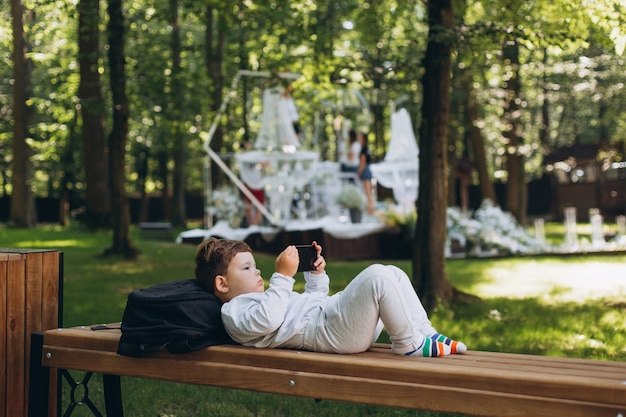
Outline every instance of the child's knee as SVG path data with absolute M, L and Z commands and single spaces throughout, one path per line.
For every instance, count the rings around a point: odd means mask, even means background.
M 387 266 L 380 264 L 376 263 L 371 265 L 367 267 L 364 271 L 365 272 L 372 275 L 380 275 L 382 276 L 388 273 Z

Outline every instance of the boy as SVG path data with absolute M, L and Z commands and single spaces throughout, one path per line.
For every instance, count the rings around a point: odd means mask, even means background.
M 321 255 L 322 247 L 313 241 L 317 256 L 310 272 L 304 272 L 305 282 L 304 294 L 292 291 L 299 262 L 299 255 L 295 246 L 289 246 L 278 255 L 268 289 L 264 290 L 264 283 L 249 246 L 245 242 L 222 239 L 210 238 L 199 245 L 196 255 L 195 275 L 201 285 L 222 300 L 221 316 L 226 330 L 235 341 L 247 346 L 275 348 L 287 348 L 330 353 L 356 353 L 366 351 L 382 332 L 381 320 L 389 333 L 393 353 L 416 356 L 442 356 L 466 351 L 466 346 L 438 333 L 432 326 L 406 274 L 396 266 L 371 265 L 360 273 L 339 293 L 329 296 L 329 278 L 325 271 L 326 262 Z

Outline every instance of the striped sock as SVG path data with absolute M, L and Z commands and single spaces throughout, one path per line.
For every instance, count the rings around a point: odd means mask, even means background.
M 404 354 L 407 356 L 434 357 L 449 355 L 451 354 L 450 346 L 427 337 L 425 337 L 424 341 L 421 347 L 411 352 Z
M 439 333 L 432 334 L 430 338 L 435 341 L 440 342 L 446 345 L 450 346 L 451 353 L 462 353 L 467 351 L 467 347 L 464 343 L 456 341 L 446 336 Z

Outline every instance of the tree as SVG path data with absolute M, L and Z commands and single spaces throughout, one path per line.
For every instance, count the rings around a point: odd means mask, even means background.
M 82 118 L 82 129 L 81 133 L 83 146 L 86 188 L 85 202 L 86 210 L 82 220 L 91 229 L 104 228 L 110 226 L 111 204 L 111 198 L 109 184 L 108 152 L 104 128 L 104 113 L 105 105 L 101 90 L 101 83 L 99 69 L 100 48 L 99 39 L 99 24 L 100 0 L 80 0 L 78 4 L 78 44 L 79 48 L 78 57 L 80 76 L 80 81 L 78 94 L 80 101 L 80 110 Z
M 10 214 L 11 221 L 15 227 L 33 227 L 36 223 L 36 215 L 32 191 L 30 186 L 32 177 L 31 150 L 27 143 L 30 121 L 32 113 L 28 102 L 30 98 L 31 84 L 31 63 L 27 56 L 27 44 L 24 29 L 24 7 L 21 0 L 11 0 L 11 7 L 13 27 L 13 74 L 14 78 L 13 95 L 14 99 L 13 112 L 13 137 L 12 192 Z
M 110 151 L 109 164 L 113 235 L 112 246 L 105 251 L 104 255 L 121 255 L 129 259 L 134 259 L 139 252 L 132 244 L 130 236 L 130 216 L 125 187 L 126 186 L 125 151 L 128 134 L 128 122 L 129 112 L 126 91 L 125 57 L 124 50 L 124 19 L 122 7 L 122 0 L 109 0 L 108 7 L 109 21 L 108 25 L 110 80 L 111 90 L 113 101 L 113 123 L 108 142 Z
M 494 204 L 497 203 L 494 186 L 488 171 L 488 167 L 485 146 L 485 141 L 479 125 L 479 111 L 476 99 L 476 92 L 472 82 L 473 75 L 473 71 L 469 69 L 461 71 L 461 84 L 465 93 L 465 103 L 464 107 L 465 115 L 465 123 L 467 142 L 470 145 L 473 157 L 474 167 L 477 170 L 481 195 L 481 199 L 490 199 Z
M 177 226 L 183 226 L 186 224 L 185 217 L 185 173 L 186 151 L 185 136 L 182 130 L 183 90 L 181 63 L 181 46 L 179 16 L 179 7 L 178 0 L 169 0 L 172 30 L 171 39 L 172 69 L 171 67 L 170 114 L 171 132 L 173 136 L 174 170 L 173 174 L 173 200 L 172 223 Z
M 469 207 L 469 188 L 472 178 L 472 171 L 476 171 L 478 175 L 478 181 L 481 193 L 481 200 L 488 199 L 497 204 L 495 189 L 489 173 L 484 136 L 481 127 L 481 110 L 477 98 L 477 93 L 475 85 L 479 83 L 474 68 L 483 65 L 484 58 L 476 52 L 477 48 L 464 32 L 468 29 L 465 22 L 465 16 L 467 9 L 467 1 L 455 1 L 455 15 L 456 29 L 461 39 L 456 46 L 456 56 L 453 72 L 453 89 L 451 101 L 454 109 L 451 113 L 451 130 L 450 139 L 456 138 L 455 142 L 449 143 L 450 157 L 450 174 L 449 185 L 455 186 L 458 179 L 461 196 L 461 207 L 465 209 Z M 456 186 L 449 191 L 451 205 L 457 205 L 456 198 Z M 463 158 L 459 160 L 460 156 L 458 150 L 460 144 Z
M 210 102 L 211 110 L 214 114 L 218 112 L 221 106 L 224 86 L 224 53 L 226 45 L 226 24 L 229 17 L 222 8 L 217 8 L 211 5 L 207 5 L 205 11 L 205 63 L 208 75 L 211 81 Z M 223 145 L 223 129 L 218 126 L 209 147 L 219 153 Z M 218 179 L 224 176 L 218 166 L 211 164 L 211 178 L 213 182 L 212 186 L 215 187 L 218 183 Z
M 223 88 L 238 69 L 278 70 L 286 68 L 303 76 L 297 81 L 295 98 L 307 139 L 313 129 L 324 156 L 334 155 L 330 116 L 341 90 L 356 88 L 368 96 L 401 102 L 413 117 L 414 127 L 421 124 L 419 112 L 426 32 L 422 0 L 382 0 L 367 7 L 357 0 L 304 2 L 277 0 L 271 2 L 214 0 L 207 2 L 178 1 L 180 14 L 174 26 L 167 10 L 170 1 L 148 2 L 137 0 L 126 4 L 126 65 L 128 109 L 128 136 L 134 138 L 128 146 L 126 187 L 147 194 L 162 190 L 165 197 L 173 198 L 164 217 L 173 220 L 182 210 L 176 201 L 183 191 L 200 193 L 203 188 L 202 141 L 189 139 L 205 135 L 222 98 Z M 621 11 L 614 0 L 599 0 L 582 3 L 555 0 L 519 1 L 485 0 L 467 2 L 463 12 L 456 8 L 460 0 L 454 0 L 455 14 L 464 18 L 456 27 L 461 38 L 452 56 L 469 71 L 467 85 L 452 86 L 452 95 L 472 99 L 471 86 L 475 101 L 460 102 L 449 126 L 459 128 L 454 143 L 471 156 L 482 187 L 489 176 L 501 181 L 507 181 L 504 134 L 509 125 L 504 116 L 507 67 L 502 59 L 504 35 L 518 37 L 520 96 L 520 119 L 523 182 L 542 172 L 541 152 L 578 141 L 586 144 L 598 137 L 613 141 L 624 136 L 625 93 L 619 47 L 625 44 Z M 19 166 L 13 173 L 13 136 L 15 108 L 12 98 L 14 89 L 12 49 L 10 8 L 1 9 L 0 36 L 0 149 L 1 193 L 19 198 L 19 184 L 31 180 L 29 187 L 37 197 L 60 196 L 65 166 L 72 166 L 74 176 L 65 177 L 78 202 L 86 198 L 89 212 L 109 207 L 107 128 L 112 125 L 108 84 L 103 83 L 99 97 L 86 92 L 88 77 L 81 73 L 90 69 L 92 77 L 109 76 L 107 65 L 98 67 L 97 4 L 86 0 L 76 9 L 70 1 L 37 2 L 37 11 L 26 29 L 33 65 L 27 102 L 32 110 L 27 139 L 33 174 L 21 177 Z M 235 96 L 213 143 L 216 152 L 231 152 L 245 136 L 253 138 L 259 124 L 253 116 L 260 113 L 256 99 L 261 81 L 249 81 L 250 100 Z M 383 155 L 388 133 L 388 108 L 378 108 L 375 131 L 382 135 L 373 147 L 375 159 Z M 180 65 L 176 71 L 171 42 L 176 30 L 180 30 Z M 82 26 L 79 43 L 96 34 L 77 56 L 77 26 Z M 468 139 L 470 133 L 481 133 L 485 146 Z M 70 124 L 84 140 L 69 140 Z M 485 151 L 485 165 L 479 162 L 474 149 Z M 78 103 L 82 116 L 76 125 L 74 111 Z M 212 20 L 207 26 L 206 7 L 212 7 Z M 247 111 L 249 130 L 243 119 Z M 209 77 L 207 54 L 212 68 Z
M 60 226 L 65 226 L 69 225 L 70 208 L 73 192 L 70 188 L 70 184 L 74 184 L 76 181 L 74 168 L 77 164 L 74 158 L 74 153 L 75 144 L 78 140 L 78 128 L 79 110 L 75 108 L 74 118 L 71 124 L 69 133 L 67 138 L 67 142 L 60 156 L 60 163 L 66 168 L 60 173 L 59 186 L 59 216 L 58 221 Z
M 521 224 L 526 223 L 527 200 L 527 181 L 542 172 L 542 152 L 560 142 L 574 139 L 578 133 L 597 125 L 599 114 L 593 114 L 594 121 L 586 123 L 574 112 L 597 107 L 590 99 L 583 107 L 576 106 L 572 97 L 581 83 L 581 71 L 566 81 L 551 79 L 545 75 L 568 69 L 567 56 L 575 51 L 587 58 L 587 44 L 597 42 L 607 45 L 617 31 L 619 8 L 612 0 L 601 0 L 587 4 L 572 2 L 543 0 L 534 2 L 517 1 L 483 0 L 466 4 L 465 19 L 461 26 L 465 42 L 459 48 L 475 56 L 470 65 L 479 77 L 484 77 L 482 89 L 476 91 L 478 105 L 483 109 L 484 138 L 488 138 L 487 155 L 498 178 L 507 182 L 504 209 L 511 212 Z M 585 92 L 586 97 L 598 97 L 597 88 L 593 95 Z M 563 120 L 557 121 L 562 116 L 571 117 L 571 122 Z M 550 52 L 550 62 L 548 62 L 545 50 Z M 555 56 L 560 56 L 561 62 L 556 63 Z M 559 99 L 568 101 L 567 105 L 560 103 Z
M 517 37 L 505 38 L 502 55 L 506 69 L 505 85 L 504 118 L 506 128 L 503 134 L 506 141 L 506 166 L 508 174 L 507 178 L 506 199 L 505 209 L 513 214 L 520 224 L 526 224 L 527 194 L 525 175 L 525 158 L 521 150 L 523 144 L 521 116 L 521 91 L 522 87 L 520 70 L 519 46 Z
M 422 80 L 423 95 L 422 108 L 422 119 L 419 131 L 419 141 L 420 153 L 419 158 L 420 170 L 419 179 L 420 189 L 417 205 L 418 217 L 413 242 L 413 283 L 427 311 L 435 307 L 438 302 L 449 302 L 455 293 L 445 273 L 445 253 L 447 193 L 447 141 L 450 106 L 449 89 L 450 83 L 453 13 L 451 0 L 429 0 L 427 4 L 427 16 L 429 28 L 426 53 L 423 61 L 424 73 Z

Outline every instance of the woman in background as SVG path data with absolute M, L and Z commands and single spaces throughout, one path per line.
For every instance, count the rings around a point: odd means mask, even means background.
M 357 136 L 360 147 L 358 159 L 359 163 L 357 170 L 357 174 L 362 184 L 366 196 L 367 206 L 367 211 L 370 215 L 374 214 L 374 209 L 371 179 L 372 181 L 372 173 L 370 168 L 371 158 L 367 141 L 367 136 L 363 133 L 359 132 Z

